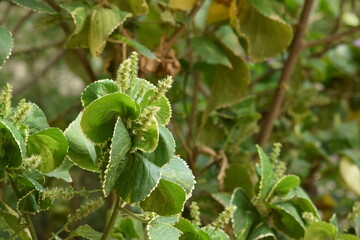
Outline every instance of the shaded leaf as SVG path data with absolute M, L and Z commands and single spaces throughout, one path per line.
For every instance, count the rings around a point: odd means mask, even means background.
M 72 180 L 71 176 L 69 172 L 70 169 L 73 165 L 73 163 L 67 159 L 65 159 L 65 160 L 59 167 L 52 171 L 44 174 L 45 175 L 49 177 L 53 177 L 56 178 L 61 179 L 69 183 L 73 181 Z
M 12 2 L 20 6 L 24 7 L 29 8 L 37 12 L 53 14 L 54 14 L 58 13 L 49 5 L 43 2 L 36 0 L 9 0 Z
M 97 163 L 97 156 L 95 146 L 86 138 L 81 130 L 80 121 L 82 117 L 82 112 L 80 112 L 76 119 L 72 122 L 64 132 L 68 142 L 69 146 L 68 156 L 71 161 L 75 164 L 81 168 L 91 171 L 98 172 Z
M 235 2 L 231 6 L 230 12 L 236 14 L 230 14 L 231 23 L 239 35 L 240 36 L 246 39 L 247 45 L 247 51 L 252 61 L 256 62 L 261 61 L 278 54 L 284 51 L 290 44 L 293 36 L 293 32 L 291 26 L 278 17 L 276 14 L 272 13 L 268 7 L 264 5 L 270 5 L 270 1 L 245 0 L 238 3 L 237 6 Z
M 166 164 L 174 157 L 175 147 L 175 141 L 171 133 L 167 128 L 160 125 L 158 128 L 159 130 L 159 135 L 156 149 L 152 152 L 148 153 L 143 153 L 144 156 L 155 164 L 160 167 L 162 167 Z
M 176 214 L 181 212 L 183 208 L 186 198 L 186 193 L 182 187 L 175 183 L 162 179 L 161 179 L 155 190 L 151 192 L 150 196 L 140 203 L 141 208 L 146 211 L 154 212 L 162 216 L 168 216 Z
M 231 200 L 231 205 L 237 206 L 233 214 L 233 224 L 234 232 L 236 235 L 236 239 L 240 239 L 243 240 L 247 239 L 252 227 L 260 222 L 261 218 L 255 207 L 250 200 L 246 194 L 240 187 L 234 190 Z
M 220 65 L 218 65 L 214 81 L 211 88 L 211 94 L 208 100 L 207 106 L 203 116 L 203 123 L 206 121 L 211 112 L 217 109 L 227 107 L 232 105 L 240 101 L 247 87 L 249 80 L 249 73 L 248 66 L 242 58 L 236 56 L 229 52 L 227 55 L 233 67 L 233 69 Z
M 103 234 L 94 230 L 91 226 L 87 225 L 83 225 L 76 228 L 76 229 L 71 232 L 67 238 L 71 239 L 77 237 L 82 237 L 89 240 L 96 240 L 101 239 L 101 238 Z M 106 239 L 113 240 L 117 238 L 115 238 L 110 236 Z
M 130 154 L 126 161 L 125 165 L 114 187 L 115 192 L 125 201 L 129 203 L 139 202 L 145 199 L 154 190 L 158 183 L 160 179 L 161 173 L 161 168 L 157 166 L 140 154 L 138 153 Z
M 223 65 L 229 68 L 233 68 L 231 63 L 224 52 L 222 50 L 215 42 L 208 38 L 204 37 L 197 37 L 192 39 L 191 40 L 191 45 L 196 56 L 197 55 L 203 61 L 204 61 L 209 64 L 215 64 L 213 65 L 219 64 Z
M 268 157 L 259 146 L 257 146 L 257 150 L 260 157 L 261 167 L 261 177 L 260 182 L 258 195 L 256 201 L 261 201 L 265 200 L 273 187 L 275 183 L 275 174 L 273 170 L 272 165 Z
M 105 196 L 107 196 L 113 188 L 122 171 L 125 166 L 126 157 L 128 152 L 131 148 L 132 142 L 129 134 L 123 123 L 119 117 L 115 126 L 114 133 L 112 140 L 110 154 L 110 160 L 107 166 L 105 173 L 105 179 L 103 183 L 103 191 Z
M 249 240 L 258 240 L 266 238 L 267 239 L 277 239 L 274 234 L 272 230 L 264 223 L 263 222 L 256 226 L 255 228 L 251 233 L 249 237 Z
M 138 16 L 139 15 L 143 15 L 148 13 L 148 6 L 146 2 L 146 0 L 108 0 L 109 2 L 114 4 L 120 8 L 122 10 L 130 12 Z
M 152 51 L 145 46 L 140 43 L 137 41 L 126 37 L 120 34 L 117 34 L 113 37 L 119 40 L 136 50 L 141 54 L 146 57 L 152 59 L 158 59 L 152 52 Z
M 26 151 L 25 142 L 20 132 L 16 128 L 13 124 L 6 120 L 0 119 L 0 144 L 1 142 L 0 149 L 0 169 L 5 169 L 7 166 L 15 168 L 21 166 L 22 160 L 26 155 Z
M 166 217 L 159 216 L 149 222 L 147 227 L 148 231 L 149 239 L 152 240 L 178 240 L 182 232 L 173 226 L 178 220 L 178 216 L 174 216 Z
M 0 68 L 7 58 L 8 59 L 11 54 L 11 53 L 13 46 L 13 38 L 11 32 L 4 27 L 2 26 L 0 26 Z

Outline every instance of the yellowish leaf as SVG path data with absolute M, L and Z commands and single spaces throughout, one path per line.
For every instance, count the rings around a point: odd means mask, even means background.
M 340 173 L 347 187 L 358 195 L 360 196 L 360 185 L 358 184 L 360 181 L 360 170 L 358 166 L 354 164 L 348 159 L 344 157 L 344 158 L 341 159 L 340 164 Z
M 169 2 L 169 6 L 174 9 L 178 9 L 181 10 L 186 11 L 192 8 L 196 2 L 196 0 L 170 0 Z
M 225 20 L 229 18 L 229 7 L 226 5 L 213 1 L 210 5 L 208 10 L 207 21 L 209 24 Z

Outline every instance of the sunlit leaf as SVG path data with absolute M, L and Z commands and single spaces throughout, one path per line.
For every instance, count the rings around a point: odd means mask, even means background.
M 85 136 L 95 143 L 102 143 L 111 138 L 113 134 L 113 131 L 117 118 L 119 115 L 124 122 L 127 119 L 136 119 L 140 113 L 140 109 L 138 105 L 130 98 L 126 95 L 121 93 L 112 93 L 98 99 L 94 101 L 86 107 L 83 113 L 80 124 Z
M 41 155 L 42 160 L 40 166 L 40 171 L 45 173 L 50 172 L 56 169 L 63 162 L 66 155 L 68 151 L 68 143 L 66 138 L 64 134 L 57 128 L 49 128 L 33 134 L 28 137 L 28 143 L 27 145 L 28 155 Z
M 178 240 L 182 232 L 173 226 L 178 220 L 178 216 L 174 216 L 166 217 L 159 216 L 149 222 L 147 227 L 148 231 L 149 239 L 152 240 Z

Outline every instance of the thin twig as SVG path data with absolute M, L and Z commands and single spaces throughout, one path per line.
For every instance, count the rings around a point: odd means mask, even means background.
M 217 176 L 218 186 L 219 191 L 221 191 L 223 190 L 223 186 L 224 180 L 226 176 L 226 170 L 228 167 L 229 163 L 224 151 L 222 149 L 220 152 L 221 160 L 220 164 L 220 168 L 219 172 Z
M 179 131 L 175 122 L 172 121 L 169 126 L 171 130 L 176 136 L 179 140 L 183 148 L 186 152 L 188 156 L 188 159 L 192 159 L 193 154 L 190 148 L 185 140 Z
M 36 234 L 35 229 L 30 216 L 29 213 L 24 213 L 23 215 L 28 226 L 29 231 L 32 238 L 32 240 L 36 240 L 38 239 Z
M 16 96 L 20 94 L 26 90 L 31 86 L 39 79 L 48 72 L 51 68 L 51 66 L 55 64 L 60 60 L 64 53 L 62 50 L 61 52 L 60 52 L 51 58 L 45 66 L 25 84 L 24 84 L 19 88 L 15 90 L 14 91 L 14 96 Z
M 108 223 L 107 224 L 103 234 L 101 238 L 101 240 L 106 240 L 110 234 L 113 228 L 117 218 L 120 208 L 120 199 L 117 195 L 116 197 L 116 201 L 115 201 L 113 209 L 112 214 Z
M 272 104 L 268 112 L 261 127 L 259 138 L 259 145 L 263 147 L 266 145 L 271 134 L 273 129 L 275 119 L 278 117 L 283 100 L 284 99 L 287 87 L 297 61 L 299 55 L 302 49 L 302 44 L 303 38 L 305 34 L 308 21 L 314 1 L 315 0 L 305 0 L 304 6 L 301 14 L 299 24 L 289 51 L 289 56 L 282 71 L 280 79 L 274 97 Z
M 340 40 L 340 39 L 349 35 L 351 35 L 359 31 L 360 31 L 360 26 L 358 26 L 346 31 L 327 37 L 309 42 L 305 43 L 303 46 L 303 48 L 307 48 L 312 47 L 319 45 L 324 44 L 335 41 Z
M 187 138 L 188 142 L 192 139 L 196 124 L 196 116 L 198 104 L 198 97 L 200 81 L 200 76 L 199 72 L 195 72 L 193 76 L 194 82 L 193 91 L 193 95 L 191 101 L 191 109 L 188 123 L 189 127 L 189 132 L 188 130 Z

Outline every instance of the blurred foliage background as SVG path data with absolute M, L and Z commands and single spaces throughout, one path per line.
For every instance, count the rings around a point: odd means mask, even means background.
M 347 215 L 360 195 L 360 3 L 354 0 L 318 0 L 314 1 L 296 61 L 289 81 L 284 85 L 278 84 L 292 50 L 290 44 L 298 27 L 304 0 L 280 0 L 268 1 L 269 7 L 258 3 L 238 5 L 240 1 L 222 0 L 210 0 L 200 1 L 188 0 L 84 1 L 90 8 L 94 6 L 107 8 L 114 4 L 118 9 L 133 14 L 122 21 L 114 24 L 111 30 L 99 44 L 86 41 L 88 45 L 71 40 L 82 34 L 91 34 L 72 21 L 74 17 L 66 6 L 76 1 L 38 1 L 52 8 L 50 15 L 42 7 L 36 11 L 25 7 L 23 1 L 2 1 L 0 3 L 0 25 L 6 26 L 13 34 L 14 48 L 11 56 L 2 67 L 0 74 L 0 88 L 8 82 L 13 85 L 15 99 L 27 98 L 40 106 L 48 117 L 50 124 L 64 130 L 81 110 L 80 94 L 87 84 L 98 79 L 114 78 L 118 64 L 134 50 L 141 54 L 139 75 L 154 82 L 160 77 L 170 75 L 174 76 L 174 84 L 168 95 L 173 107 L 173 117 L 169 126 L 177 141 L 177 151 L 188 163 L 196 177 L 197 183 L 191 200 L 199 203 L 201 214 L 201 221 L 205 224 L 214 220 L 223 209 L 217 198 L 219 192 L 230 193 L 237 187 L 242 187 L 250 197 L 257 178 L 255 164 L 257 160 L 255 144 L 260 143 L 268 152 L 275 141 L 282 143 L 281 159 L 287 164 L 287 173 L 300 175 L 303 188 L 315 203 L 326 221 L 336 212 L 341 224 L 347 225 Z M 49 212 L 37 214 L 38 223 L 37 228 L 43 236 L 48 236 L 53 229 L 61 225 L 64 217 L 79 206 L 80 200 L 76 197 L 70 204 L 59 202 Z M 266 124 L 266 116 L 274 110 L 272 104 L 277 95 L 278 85 L 286 91 L 269 140 L 261 141 L 263 128 Z M 99 189 L 97 176 L 73 166 L 71 170 L 74 188 Z M 103 228 L 106 211 L 99 211 L 90 217 L 86 221 L 100 232 Z M 11 199 L 12 194 L 0 189 L 0 198 Z M 58 180 L 47 185 L 67 185 L 64 181 Z M 249 15 L 242 14 L 240 7 L 248 8 Z M 184 216 L 189 216 L 189 202 L 184 210 Z M 140 237 L 141 228 L 137 222 L 135 226 Z M 119 233 L 126 228 L 124 224 L 118 227 Z

